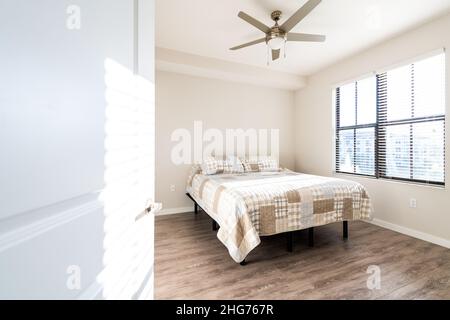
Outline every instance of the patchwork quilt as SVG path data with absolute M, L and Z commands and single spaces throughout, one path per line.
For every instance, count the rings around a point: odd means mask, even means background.
M 260 236 L 267 236 L 292 231 L 300 230 L 340 221 L 363 220 L 371 220 L 371 202 L 365 189 L 361 184 L 347 180 L 296 173 L 291 171 L 281 171 L 279 172 L 254 172 L 250 173 L 210 175 L 196 174 L 188 179 L 187 191 L 208 214 L 219 224 L 220 228 L 217 235 L 219 239 L 227 248 L 231 257 L 239 264 L 260 242 Z

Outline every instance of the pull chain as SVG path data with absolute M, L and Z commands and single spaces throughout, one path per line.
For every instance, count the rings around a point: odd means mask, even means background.
M 269 61 L 270 57 L 269 59 L 270 52 L 269 51 L 269 47 L 267 44 L 267 66 L 271 65 L 270 64 Z
M 284 58 L 286 58 L 286 48 L 287 46 L 286 45 L 287 41 L 285 41 L 284 44 L 284 51 L 283 49 L 284 53 Z

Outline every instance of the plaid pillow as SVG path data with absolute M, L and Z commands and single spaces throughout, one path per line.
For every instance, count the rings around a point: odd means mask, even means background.
M 242 173 L 244 172 L 244 168 L 242 163 L 239 157 L 233 156 L 228 156 L 226 161 L 224 161 L 224 173 Z
M 259 170 L 263 172 L 278 171 L 279 171 L 279 166 L 276 160 L 272 158 L 268 157 L 263 157 L 265 158 L 260 158 L 258 161 Z
M 258 161 L 257 159 L 244 159 L 242 162 L 245 172 L 259 172 L 260 170 L 259 166 Z
M 241 173 L 245 171 L 240 160 L 236 157 L 230 156 L 225 160 L 221 159 L 217 159 L 213 157 L 207 157 L 201 166 L 203 174 L 208 175 L 220 174 L 224 173 L 226 174 Z
M 275 159 L 268 157 L 261 157 L 257 158 L 254 158 L 246 159 L 242 161 L 245 171 L 246 172 L 266 172 L 279 171 L 279 167 L 278 163 Z
M 201 166 L 202 172 L 203 174 L 208 175 L 212 175 L 220 173 L 223 173 L 224 168 L 223 167 L 223 160 L 217 160 L 213 157 L 207 157 L 203 162 Z

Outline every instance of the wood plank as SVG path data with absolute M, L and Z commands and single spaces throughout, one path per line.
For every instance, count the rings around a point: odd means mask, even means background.
M 248 264 L 243 268 L 229 257 L 227 250 L 216 237 L 216 233 L 211 231 L 210 219 L 204 212 L 197 215 L 189 213 L 167 216 L 161 216 L 156 218 L 155 253 L 155 298 L 160 299 L 450 299 L 450 250 L 382 228 L 362 222 L 349 222 L 350 238 L 346 241 L 342 240 L 342 223 L 315 228 L 315 248 L 308 247 L 308 230 L 300 231 L 294 234 L 295 246 L 292 253 L 286 252 L 286 235 L 280 235 L 262 238 L 262 243 L 247 258 Z M 366 283 L 369 276 L 366 269 L 372 265 L 379 266 L 381 271 L 381 290 L 369 290 Z

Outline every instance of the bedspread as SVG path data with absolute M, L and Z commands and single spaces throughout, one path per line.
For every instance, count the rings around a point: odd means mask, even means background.
M 231 257 L 237 262 L 243 261 L 250 251 L 260 244 L 260 236 L 265 236 L 292 231 L 300 230 L 340 221 L 363 220 L 371 220 L 371 202 L 365 189 L 361 184 L 351 181 L 341 179 L 303 174 L 290 171 L 262 172 L 253 173 L 209 175 L 197 174 L 188 182 L 187 191 L 208 214 L 219 224 L 220 228 L 217 234 L 219 239 L 227 248 Z

